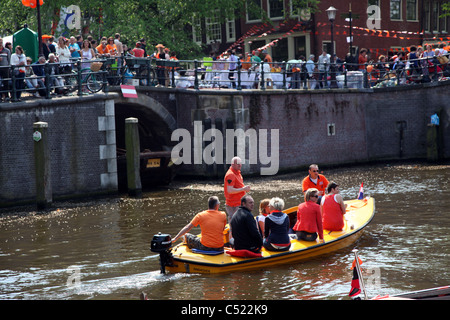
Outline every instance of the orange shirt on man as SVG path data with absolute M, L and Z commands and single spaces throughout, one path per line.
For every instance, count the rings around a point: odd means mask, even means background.
M 101 55 L 110 53 L 107 46 L 106 45 L 104 49 L 101 44 L 100 45 L 96 47 L 96 49 L 98 53 L 99 54 Z
M 246 193 L 245 191 L 241 191 L 237 193 L 228 193 L 228 186 L 231 186 L 235 188 L 243 188 L 244 186 L 243 178 L 240 171 L 235 170 L 230 167 L 227 172 L 224 178 L 224 192 L 226 200 L 226 205 L 233 207 L 237 207 L 241 205 L 241 199 Z
M 317 182 L 312 181 L 311 177 L 309 175 L 303 179 L 302 184 L 302 193 L 306 192 L 309 188 L 315 188 L 319 190 L 319 195 L 321 196 L 325 195 L 325 191 L 329 183 L 329 182 L 324 175 L 318 174 Z
M 192 219 L 191 224 L 196 227 L 200 224 L 201 232 L 201 238 L 200 242 L 205 246 L 211 248 L 219 248 L 224 246 L 224 242 L 223 233 L 225 226 L 227 222 L 227 217 L 226 212 L 209 209 L 199 213 Z

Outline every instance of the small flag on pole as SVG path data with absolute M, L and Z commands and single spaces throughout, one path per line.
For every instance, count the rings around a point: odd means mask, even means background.
M 128 98 L 138 98 L 137 92 L 135 87 L 131 85 L 121 85 L 121 92 L 122 90 L 123 97 Z
M 364 194 L 363 183 L 362 181 L 360 188 L 358 196 L 358 200 L 362 200 L 364 198 Z
M 352 298 L 356 298 L 361 292 L 359 278 L 357 270 L 357 268 L 353 268 L 353 275 L 351 283 L 351 289 L 349 295 Z

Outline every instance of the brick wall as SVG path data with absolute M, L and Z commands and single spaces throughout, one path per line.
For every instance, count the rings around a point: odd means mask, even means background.
M 11 202 L 24 201 L 33 201 L 35 197 L 35 178 L 33 138 L 33 123 L 39 121 L 47 122 L 51 163 L 51 180 L 54 199 L 63 196 L 71 196 L 113 192 L 117 190 L 117 174 L 115 142 L 114 113 L 114 103 L 112 99 L 117 95 L 111 94 L 109 98 L 100 97 L 68 98 L 36 101 L 24 103 L 6 104 L 0 104 L 0 167 L 0 206 L 7 205 Z

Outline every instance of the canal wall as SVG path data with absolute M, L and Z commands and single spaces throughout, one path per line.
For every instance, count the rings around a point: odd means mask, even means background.
M 138 99 L 123 98 L 118 88 L 111 88 L 110 93 L 87 96 L 32 100 L 24 102 L 0 104 L 0 207 L 36 201 L 36 180 L 33 133 L 33 123 L 47 122 L 53 200 L 68 198 L 117 193 L 118 188 L 116 152 L 117 141 L 124 135 L 117 122 L 119 113 L 121 119 L 131 116 L 138 117 L 141 132 L 151 131 L 151 138 L 169 149 L 179 145 L 183 141 L 170 138 L 176 128 L 188 133 L 189 151 L 189 160 L 177 167 L 178 174 L 196 177 L 223 177 L 232 156 L 243 150 L 244 174 L 275 174 L 305 168 L 312 163 L 318 163 L 321 167 L 397 160 L 430 159 L 430 150 L 436 150 L 433 160 L 450 158 L 450 82 L 444 82 L 396 88 L 332 90 L 192 90 L 138 87 Z M 205 160 L 214 140 L 205 135 L 208 129 L 218 129 L 222 134 L 221 152 L 215 151 L 213 162 Z M 246 144 L 240 149 L 239 139 L 226 136 L 226 129 L 236 132 L 239 128 L 247 135 Z M 440 126 L 430 126 L 430 118 L 436 112 L 440 118 Z M 251 130 L 256 133 L 256 140 L 252 140 Z M 256 149 L 256 160 L 251 156 Z M 232 151 L 227 150 L 231 140 Z
M 34 202 L 36 198 L 36 188 L 34 144 L 38 143 L 33 140 L 33 123 L 40 122 L 49 123 L 47 129 L 49 149 L 50 171 L 53 199 L 81 197 L 89 195 L 117 193 L 116 137 L 114 117 L 114 99 L 118 95 L 113 93 L 108 95 L 102 94 L 80 97 L 67 97 L 48 100 L 42 99 L 18 103 L 8 103 L 0 104 L 0 207 L 23 203 Z
M 436 113 L 440 116 L 440 126 L 436 127 L 438 143 L 438 159 L 448 159 L 450 155 L 450 83 L 445 82 L 393 88 L 333 90 L 286 90 L 245 90 L 241 92 L 228 90 L 202 91 L 194 93 L 180 90 L 177 94 L 177 122 L 179 127 L 188 129 L 194 140 L 199 131 L 194 125 L 196 121 L 203 121 L 203 132 L 219 123 L 225 136 L 227 121 L 232 123 L 232 128 L 255 129 L 257 133 L 262 129 L 267 129 L 269 133 L 267 140 L 269 153 L 272 148 L 270 137 L 271 129 L 279 129 L 279 172 L 303 168 L 312 163 L 327 165 L 357 164 L 381 161 L 417 159 L 427 159 L 430 142 L 427 138 L 430 130 L 435 130 L 430 125 L 430 116 Z M 220 177 L 228 167 L 229 159 L 223 149 L 223 160 L 210 165 L 206 164 L 194 164 L 196 151 L 197 158 L 201 157 L 200 152 L 209 152 L 208 145 L 212 139 L 206 139 L 200 148 L 192 143 L 192 155 L 191 164 L 184 164 L 179 171 L 183 175 Z M 267 168 L 271 165 L 253 164 L 249 163 L 249 145 L 247 140 L 244 172 L 248 174 L 262 174 L 261 168 Z M 226 145 L 226 137 L 222 145 Z

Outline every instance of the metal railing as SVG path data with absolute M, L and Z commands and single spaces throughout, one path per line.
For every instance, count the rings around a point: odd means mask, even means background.
M 12 66 L 0 67 L 0 93 L 2 97 L 9 96 L 11 102 L 19 101 L 24 93 L 49 99 L 56 95 L 76 95 L 80 96 L 101 91 L 107 92 L 110 86 L 129 84 L 137 86 L 157 86 L 173 88 L 214 89 L 228 88 L 237 90 L 252 89 L 279 89 L 284 90 L 299 89 L 304 90 L 338 88 L 372 88 L 403 85 L 445 80 L 450 79 L 450 67 L 448 61 L 440 60 L 436 57 L 430 57 L 405 61 L 371 62 L 363 65 L 343 63 L 323 64 L 308 62 L 297 63 L 289 62 L 238 62 L 201 60 L 161 60 L 150 58 L 136 58 L 132 56 L 123 56 L 118 58 L 110 58 L 85 61 L 76 60 L 69 63 L 44 63 L 27 65 L 25 69 L 31 68 L 33 72 L 23 72 L 23 67 Z M 235 68 L 230 70 L 230 65 Z

